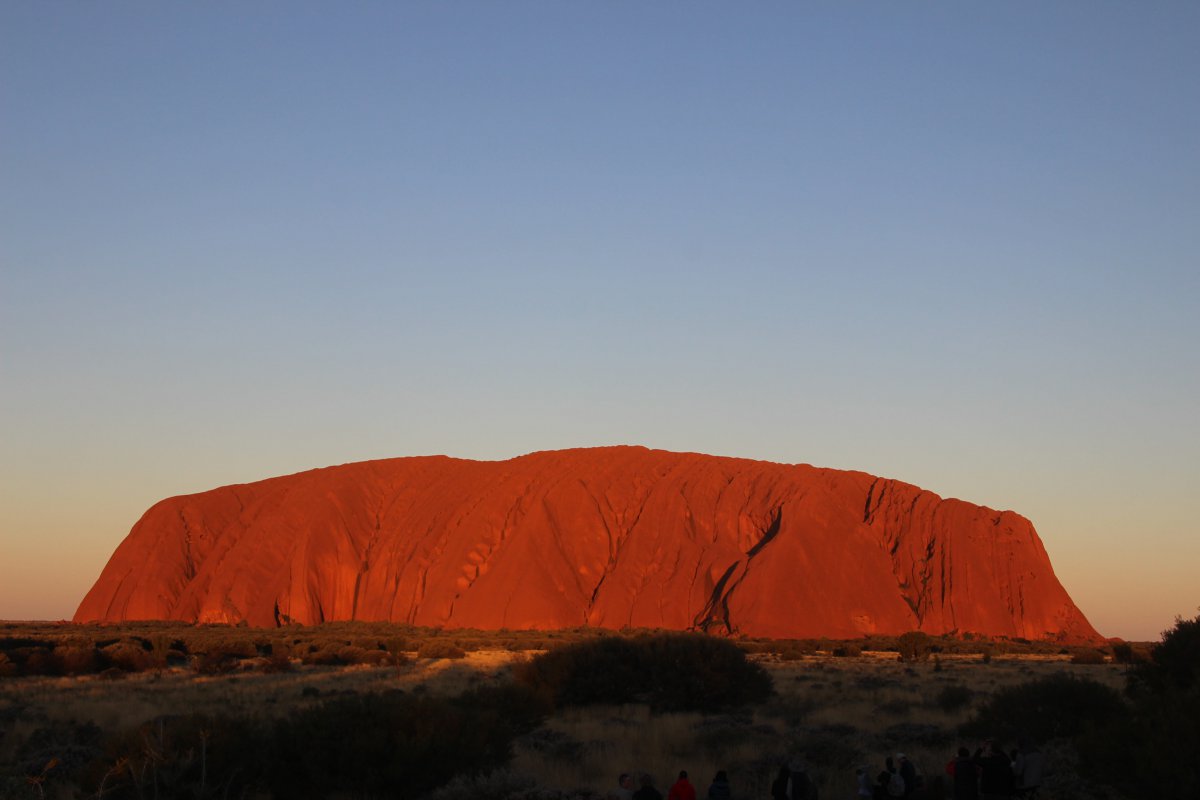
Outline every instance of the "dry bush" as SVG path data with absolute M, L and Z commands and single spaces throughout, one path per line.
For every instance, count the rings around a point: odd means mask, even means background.
M 460 659 L 465 657 L 465 651 L 449 640 L 439 640 L 435 639 L 421 644 L 417 654 L 419 658 L 434 659 Z
M 211 644 L 193 660 L 193 668 L 201 674 L 208 675 L 226 674 L 239 668 L 242 662 L 257 658 L 257 650 L 250 644 L 246 642 L 231 642 L 223 644 Z
M 357 664 L 374 665 L 379 666 L 403 663 L 404 656 L 400 654 L 394 654 L 378 649 L 367 649 L 359 647 L 351 646 L 338 650 L 338 656 L 342 664 L 348 665 Z
M 60 674 L 73 675 L 92 674 L 98 670 L 101 661 L 95 648 L 89 644 L 84 646 L 70 645 L 57 647 L 54 652 L 54 656 L 58 663 L 58 670 Z
M 340 656 L 340 651 L 346 646 L 335 643 L 326 646 L 320 649 L 316 649 L 302 655 L 301 659 L 303 663 L 307 665 L 328 666 L 337 666 L 342 664 Z
M 1076 650 L 1072 655 L 1070 660 L 1072 664 L 1092 665 L 1105 664 L 1106 660 L 1104 653 L 1096 649 L 1087 648 Z
M 369 651 L 361 647 L 352 645 L 347 646 L 336 649 L 336 663 L 343 665 L 349 665 L 366 663 L 370 663 L 368 653 L 377 651 Z
M 112 667 L 128 672 L 139 672 L 165 666 L 165 657 L 159 656 L 148 650 L 140 643 L 132 641 L 120 641 L 101 649 L 101 657 L 103 661 Z
M 253 641 L 234 639 L 227 641 L 221 641 L 210 644 L 206 651 L 218 653 L 231 658 L 240 659 L 249 659 L 260 655 L 259 649 Z
M 908 662 L 921 661 L 927 660 L 934 651 L 934 640 L 927 634 L 920 631 L 910 631 L 900 636 L 896 641 L 897 650 L 901 660 Z
M 285 673 L 293 670 L 294 666 L 290 658 L 284 653 L 274 653 L 267 657 L 262 669 L 263 673 L 272 674 Z
M 41 647 L 24 649 L 24 661 L 21 667 L 21 673 L 25 675 L 55 675 L 60 674 L 60 665 L 49 649 Z

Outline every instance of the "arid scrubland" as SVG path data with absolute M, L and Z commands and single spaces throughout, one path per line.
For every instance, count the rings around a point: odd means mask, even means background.
M 663 642 L 685 650 L 656 652 L 666 671 L 639 687 L 603 661 L 623 654 L 618 637 L 570 638 L 557 661 L 522 647 L 461 652 L 408 639 L 403 650 L 394 642 L 387 664 L 373 657 L 363 663 L 326 665 L 309 656 L 332 648 L 293 644 L 289 656 L 252 650 L 208 674 L 202 653 L 180 665 L 78 675 L 13 675 L 0 679 L 0 778 L 7 797 L 57 797 L 150 796 L 148 771 L 177 758 L 192 796 L 280 797 L 279 777 L 238 783 L 231 773 L 271 769 L 263 737 L 297 737 L 288 748 L 375 747 L 380 726 L 411 715 L 435 717 L 364 760 L 399 763 L 344 791 L 312 788 L 311 797 L 556 798 L 603 798 L 621 772 L 652 774 L 663 792 L 680 769 L 687 769 L 702 793 L 717 770 L 727 770 L 736 798 L 764 798 L 781 763 L 802 757 L 824 798 L 851 797 L 858 765 L 877 775 L 887 756 L 905 752 L 925 777 L 925 797 L 942 797 L 944 766 L 960 744 L 975 750 L 989 724 L 981 715 L 998 694 L 1063 675 L 1117 696 L 1126 687 L 1129 666 L 1062 652 L 1008 654 L 935 652 L 861 651 L 857 645 L 833 644 L 828 651 L 805 652 L 786 642 L 774 650 L 756 643 L 747 657 L 725 639 L 642 636 L 628 641 Z M 1048 763 L 1042 798 L 1133 798 L 1087 779 L 1070 741 L 1043 741 Z M 221 767 L 221 739 L 233 750 L 258 752 L 261 761 Z M 483 724 L 507 729 L 493 741 L 459 744 L 457 739 Z M 771 677 L 764 693 L 740 696 L 737 687 L 755 683 L 755 670 Z M 355 708 L 381 708 L 383 716 L 355 723 Z M 404 779 L 428 763 L 437 767 L 424 783 Z M 413 756 L 425 736 L 442 740 L 441 748 Z M 460 726 L 452 737 L 435 726 L 444 718 Z M 319 771 L 317 754 L 307 754 L 300 761 Z M 196 784 L 197 761 L 208 782 Z M 713 652 L 692 651 L 716 641 Z M 420 657 L 445 651 L 454 658 Z
M 913 665 L 898 662 L 892 653 L 870 653 L 852 660 L 818 655 L 790 662 L 767 656 L 758 659 L 772 676 L 777 696 L 749 712 L 724 714 L 650 713 L 645 705 L 600 706 L 572 709 L 554 716 L 539 731 L 519 741 L 511 771 L 533 777 L 540 786 L 585 790 L 608 787 L 622 771 L 651 773 L 660 788 L 669 785 L 679 769 L 687 769 L 696 783 L 706 782 L 721 768 L 728 772 L 737 797 L 769 797 L 770 783 L 781 764 L 798 755 L 809 761 L 822 797 L 852 797 L 856 765 L 870 765 L 872 778 L 882 769 L 885 757 L 903 751 L 929 779 L 938 777 L 960 742 L 957 728 L 971 717 L 979 702 L 999 689 L 1058 672 L 1087 677 L 1118 689 L 1124 682 L 1124 670 L 1111 664 L 1092 666 L 1072 665 L 1067 658 L 1011 657 L 982 664 L 978 658 L 960 657 Z M 967 738 L 961 742 L 974 749 L 979 741 Z

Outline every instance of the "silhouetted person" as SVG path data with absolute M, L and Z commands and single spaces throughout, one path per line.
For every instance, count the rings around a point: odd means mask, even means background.
M 668 794 L 668 800 L 696 800 L 696 793 L 694 788 L 688 779 L 688 775 L 686 770 L 681 770 L 678 779 L 670 788 Z
M 948 763 L 946 769 L 947 774 L 952 777 L 952 800 L 978 800 L 979 794 L 978 784 L 979 776 L 978 769 L 966 747 L 959 747 L 957 756 Z
M 903 796 L 907 797 L 913 794 L 918 787 L 918 775 L 915 767 L 905 754 L 899 752 L 897 755 L 899 771 L 901 777 L 904 781 L 904 792 Z
M 708 800 L 730 800 L 731 796 L 730 786 L 726 771 L 720 770 L 715 775 L 708 789 L 707 796 Z
M 790 770 L 787 764 L 781 766 L 779 771 L 771 786 L 771 794 L 772 800 L 788 800 L 788 787 L 791 774 Z
M 647 773 L 643 773 L 639 778 L 640 787 L 633 795 L 633 800 L 663 800 L 663 796 L 653 785 L 653 777 Z
M 877 775 L 875 796 L 881 800 L 888 798 L 903 797 L 905 789 L 904 781 L 897 770 L 892 757 L 888 756 L 885 760 L 885 768 Z
M 789 765 L 790 777 L 787 798 L 791 800 L 815 800 L 816 789 L 808 774 L 806 765 L 802 759 L 796 758 Z
M 1018 796 L 1023 797 L 1030 795 L 1039 788 L 1042 780 L 1044 757 L 1035 743 L 1026 737 L 1022 737 L 1019 741 L 1019 748 L 1014 758 L 1012 767 L 1016 792 Z
M 621 773 L 618 779 L 618 784 L 616 789 L 609 792 L 609 796 L 621 800 L 632 800 L 634 787 L 632 775 L 626 773 Z
M 1013 774 L 1011 762 L 1000 747 L 989 739 L 981 749 L 976 752 L 974 760 L 980 771 L 980 800 L 1004 800 L 1012 796 Z
M 874 797 L 874 788 L 872 784 L 868 765 L 860 765 L 856 770 L 856 797 L 860 800 L 864 800 Z

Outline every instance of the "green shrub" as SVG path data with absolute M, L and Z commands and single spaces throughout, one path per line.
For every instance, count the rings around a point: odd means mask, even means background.
M 550 696 L 557 705 L 618 704 L 643 701 L 658 710 L 690 710 L 713 711 L 765 700 L 772 692 L 770 677 L 761 666 L 748 661 L 742 649 L 727 640 L 696 634 L 661 634 L 635 638 L 612 637 L 580 642 L 551 650 L 516 668 L 515 673 L 518 681 Z

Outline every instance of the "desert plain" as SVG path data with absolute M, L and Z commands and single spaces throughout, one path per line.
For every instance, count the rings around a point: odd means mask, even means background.
M 0 678 L 0 778 L 5 797 L 279 796 L 262 785 L 220 773 L 221 724 L 202 720 L 231 719 L 288 725 L 297 716 L 352 699 L 399 697 L 431 702 L 513 687 L 544 652 L 623 637 L 604 632 L 447 632 L 352 624 L 261 630 L 243 627 L 127 623 L 122 626 L 5 626 L 0 635 L 7 676 Z M 458 765 L 418 791 L 377 782 L 312 793 L 313 797 L 548 798 L 605 798 L 621 773 L 650 774 L 663 794 L 680 769 L 686 769 L 702 795 L 717 770 L 727 771 L 735 798 L 766 798 L 779 765 L 802 758 L 822 798 L 853 797 L 857 768 L 867 768 L 873 783 L 886 758 L 904 752 L 922 774 L 922 797 L 950 797 L 944 768 L 958 746 L 979 747 L 996 698 L 1034 682 L 1063 679 L 1102 686 L 1118 697 L 1131 666 L 1114 661 L 1112 648 L 1063 647 L 1025 642 L 967 642 L 921 636 L 915 653 L 899 640 L 855 642 L 746 640 L 737 644 L 750 664 L 770 676 L 770 694 L 755 701 L 680 709 L 657 707 L 654 701 L 567 703 L 540 707 L 492 760 Z M 1125 796 L 1088 778 L 1073 740 L 1062 738 L 1040 743 L 1047 761 L 1042 798 L 1119 798 Z M 68 655 L 96 645 L 96 660 L 78 674 L 19 674 L 38 664 L 32 643 L 52 640 Z M 1119 660 L 1145 658 L 1146 649 L 1126 647 Z M 72 671 L 61 662 L 43 664 L 46 673 Z M 173 724 L 180 740 L 194 734 L 196 741 L 167 742 Z M 635 640 L 654 637 L 641 631 L 624 635 Z M 352 735 L 370 736 L 369 723 Z

